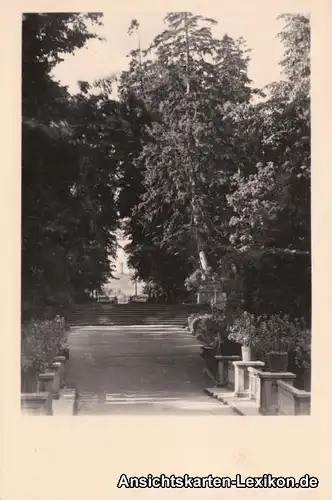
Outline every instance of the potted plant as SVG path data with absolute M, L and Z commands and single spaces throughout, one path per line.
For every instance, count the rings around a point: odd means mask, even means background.
M 229 340 L 241 345 L 242 357 L 242 361 L 252 361 L 253 357 L 253 348 L 257 342 L 257 321 L 254 315 L 251 314 L 245 311 L 235 319 L 232 325 L 229 326 L 228 331 L 229 331 L 228 338 Z
M 267 364 L 268 370 L 271 372 L 283 372 L 287 371 L 289 354 L 294 348 L 296 344 L 296 339 L 299 332 L 297 322 L 291 321 L 288 315 L 280 315 L 276 314 L 269 317 L 263 316 L 260 318 L 259 325 L 259 344 L 260 350 L 266 354 Z

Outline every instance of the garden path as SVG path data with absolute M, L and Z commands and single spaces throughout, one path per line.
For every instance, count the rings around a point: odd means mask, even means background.
M 76 415 L 130 414 L 135 415 L 216 415 L 221 416 L 236 415 L 231 408 L 211 398 L 204 393 L 204 388 L 211 383 L 204 374 L 204 363 L 199 354 L 199 343 L 184 330 L 178 327 L 155 325 L 142 325 L 138 326 L 83 326 L 71 328 L 69 339 L 70 355 L 68 385 L 77 389 Z

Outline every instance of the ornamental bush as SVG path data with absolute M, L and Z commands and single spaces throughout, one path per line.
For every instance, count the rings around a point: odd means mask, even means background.
M 235 319 L 232 325 L 228 326 L 227 330 L 228 334 L 228 339 L 245 346 L 252 346 L 260 359 L 265 360 L 266 356 L 269 352 L 286 352 L 292 355 L 296 366 L 301 369 L 309 369 L 311 361 L 311 333 L 307 326 L 304 318 L 292 318 L 288 315 L 284 314 L 263 315 L 257 316 L 246 311 L 244 311 Z
M 252 314 L 245 311 L 238 316 L 237 316 L 232 324 L 228 328 L 228 339 L 237 343 L 244 346 L 249 346 L 251 347 L 256 345 L 258 340 L 258 318 Z
M 303 318 L 296 318 L 292 319 L 287 315 L 275 314 L 270 316 L 265 316 L 265 315 L 258 317 L 258 338 L 260 351 L 265 354 L 269 352 L 287 352 L 289 353 L 296 350 L 298 345 L 303 342 L 306 329 L 306 326 Z
M 193 319 L 192 325 L 193 333 L 197 339 L 198 339 L 209 345 L 218 343 L 218 342 L 222 341 L 225 336 L 226 329 L 224 316 L 218 316 L 210 314 L 204 314 L 197 317 Z
M 34 372 L 36 375 L 46 370 L 50 365 L 55 357 L 59 352 L 61 347 L 66 341 L 66 327 L 64 319 L 57 315 L 53 320 L 31 320 L 23 324 L 21 330 L 21 374 Z
M 200 317 L 200 314 L 198 313 L 192 313 L 188 318 L 188 327 L 190 332 L 193 333 L 194 333 L 194 324 L 196 319 Z

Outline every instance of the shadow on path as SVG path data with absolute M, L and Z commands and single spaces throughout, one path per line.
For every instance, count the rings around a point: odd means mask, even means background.
M 204 363 L 199 354 L 199 345 L 184 329 L 167 326 L 143 326 L 129 327 L 125 326 L 103 327 L 76 327 L 71 329 L 69 344 L 71 354 L 68 385 L 77 389 L 75 411 L 77 415 L 139 414 L 144 415 L 158 414 L 177 415 L 187 414 L 194 415 L 234 415 L 233 410 L 204 394 L 204 388 L 209 384 L 203 372 Z

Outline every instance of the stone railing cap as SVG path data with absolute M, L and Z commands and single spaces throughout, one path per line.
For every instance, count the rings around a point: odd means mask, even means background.
M 38 377 L 39 379 L 44 380 L 51 380 L 54 376 L 55 375 L 54 372 L 47 372 L 45 373 L 39 374 Z
M 37 402 L 41 402 L 46 401 L 49 395 L 47 392 L 42 392 L 38 393 L 21 393 L 21 401 L 33 402 L 33 401 Z
M 295 379 L 296 377 L 296 375 L 290 372 L 266 372 L 259 370 L 257 370 L 257 374 L 262 378 L 279 379 Z
M 249 372 L 252 373 L 258 373 L 256 372 L 261 371 L 256 368 L 257 367 L 251 366 L 249 366 L 248 369 Z
M 66 357 L 64 356 L 59 356 L 61 355 L 57 356 L 54 358 L 54 362 L 64 362 L 66 361 Z
M 244 361 L 240 360 L 242 361 L 233 361 L 233 365 L 236 366 L 244 366 L 253 367 L 257 366 L 261 367 L 265 366 L 265 363 L 261 361 Z
M 278 380 L 277 382 L 278 386 L 285 389 L 289 392 L 293 394 L 295 398 L 302 399 L 310 399 L 311 395 L 311 393 L 307 391 L 298 389 L 295 387 L 282 380 Z
M 216 355 L 213 357 L 217 360 L 231 360 L 236 361 L 241 359 L 241 357 L 236 355 L 230 355 L 226 356 L 222 355 Z

